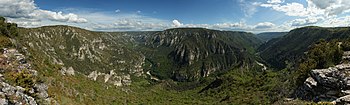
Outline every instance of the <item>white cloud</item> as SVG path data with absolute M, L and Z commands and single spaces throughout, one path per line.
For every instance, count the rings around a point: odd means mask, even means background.
M 350 12 L 350 1 L 348 0 L 305 0 L 307 4 L 305 5 L 298 3 L 294 2 L 290 3 L 276 3 L 279 1 L 273 2 L 273 0 L 269 0 L 269 1 L 265 3 L 260 5 L 260 6 L 270 8 L 276 11 L 283 12 L 285 15 L 297 17 L 298 18 L 291 21 L 284 22 L 286 23 L 282 25 L 280 25 L 288 29 L 310 25 L 320 26 L 327 27 L 331 26 L 334 27 L 345 26 L 349 26 L 350 20 L 349 16 L 338 17 L 346 13 Z
M 45 18 L 53 21 L 66 22 L 83 23 L 87 22 L 87 20 L 83 18 L 79 18 L 78 15 L 71 13 L 63 15 L 62 12 L 55 12 L 44 10 L 35 10 L 37 11 L 33 11 L 35 12 L 31 14 L 30 15 L 36 18 L 45 19 Z
M 33 0 L 1 0 L 0 3 L 0 15 L 14 18 L 25 17 L 29 17 L 29 13 L 30 15 L 37 7 L 35 5 Z
M 87 20 L 83 18 L 78 17 L 76 14 L 71 13 L 67 14 L 63 14 L 62 12 L 56 12 L 45 10 L 39 9 L 34 2 L 34 0 L 1 0 L 0 3 L 0 15 L 6 17 L 7 17 L 15 19 L 12 21 L 16 22 L 16 19 L 21 18 L 34 19 L 38 19 L 43 20 L 48 19 L 54 21 L 67 22 L 82 23 L 87 22 Z
M 116 21 L 112 24 L 111 24 L 93 23 L 92 27 L 88 27 L 91 29 L 101 31 L 152 31 L 165 29 L 167 26 L 161 23 L 146 23 L 141 21 L 131 20 L 119 20 L 121 21 Z
M 172 20 L 173 26 L 177 27 L 181 27 L 183 24 L 177 20 L 173 20 L 173 22 Z
M 41 26 L 41 21 L 36 19 L 32 19 L 20 18 L 15 19 L 9 18 L 6 20 L 10 23 L 14 23 L 14 22 L 20 26 L 32 27 L 36 27 Z
M 276 4 L 261 4 L 262 7 L 269 7 L 275 10 L 280 12 L 284 12 L 287 16 L 296 16 L 301 17 L 316 16 L 324 13 L 323 12 L 323 11 L 319 9 L 317 9 L 313 7 L 304 7 L 304 5 L 301 5 L 303 4 L 292 2 L 294 3 L 288 3 L 284 5 Z
M 80 15 L 85 17 L 90 20 L 95 20 L 93 21 L 92 21 L 87 24 L 84 24 L 80 27 L 85 27 L 88 29 L 98 31 L 153 31 L 167 29 L 165 28 L 171 27 L 170 23 L 172 22 L 164 20 L 143 16 L 139 14 L 121 14 L 123 13 L 117 14 L 108 14 L 101 12 L 88 12 L 80 14 Z
M 317 8 L 322 9 L 326 11 L 327 15 L 336 15 L 341 14 L 347 12 L 349 12 L 350 10 L 350 1 L 348 0 L 307 0 L 308 2 L 309 3 L 314 4 Z
M 309 18 L 300 19 L 296 19 L 291 22 L 291 26 L 301 26 L 312 25 L 317 23 L 323 20 L 323 18 L 321 17 L 307 17 Z
M 344 16 L 342 17 L 334 17 L 326 19 L 325 20 L 323 23 L 319 24 L 320 26 L 327 27 L 349 27 L 350 25 L 350 16 Z
M 278 0 L 268 0 L 267 3 L 276 4 L 283 3 L 285 1 L 283 0 L 284 1 Z
M 275 27 L 276 25 L 270 22 L 261 22 L 263 23 L 259 23 L 253 27 L 255 28 L 253 29 L 267 29 Z
M 281 3 L 277 3 L 280 1 L 278 0 L 270 0 L 266 2 L 268 3 L 262 4 L 259 6 L 271 8 L 277 11 L 283 12 L 288 16 L 308 17 L 312 16 L 313 17 L 318 16 L 322 16 L 324 17 L 337 15 L 345 13 L 350 12 L 350 1 L 348 0 L 306 0 L 307 4 L 307 6 L 305 6 L 302 4 L 294 2 L 285 4 L 286 5 L 281 5 Z
M 114 11 L 116 12 L 117 13 L 121 12 L 122 11 L 118 9 Z
M 334 0 L 308 0 L 317 6 L 318 8 L 325 9 L 328 7 L 329 7 L 337 1 Z
M 214 23 L 213 28 L 224 29 L 228 29 L 237 27 L 244 26 L 240 23 L 217 23 L 219 24 L 215 24 Z
M 257 12 L 257 6 L 258 8 L 261 3 L 259 2 L 255 2 L 247 0 L 239 0 L 239 1 L 241 8 L 245 14 L 246 17 L 250 17 Z

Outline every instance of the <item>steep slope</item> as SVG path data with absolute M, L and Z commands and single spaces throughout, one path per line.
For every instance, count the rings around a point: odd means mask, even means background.
M 256 35 L 256 36 L 264 42 L 266 42 L 272 39 L 281 37 L 287 34 L 289 32 L 263 32 L 265 33 L 260 33 Z
M 145 74 L 154 75 L 161 79 L 171 79 L 179 81 L 191 81 L 200 79 L 214 73 L 219 73 L 234 68 L 241 67 L 248 68 L 255 64 L 254 52 L 256 47 L 261 43 L 253 34 L 242 32 L 219 31 L 197 28 L 172 29 L 156 32 L 94 32 L 78 28 L 66 26 L 47 26 L 44 27 L 28 29 L 22 28 L 20 32 L 21 37 L 19 42 L 30 49 L 35 53 L 39 53 L 48 58 L 54 63 L 62 66 L 61 70 L 62 74 L 73 75 L 77 72 L 82 73 L 86 75 L 93 80 L 103 79 L 105 81 L 119 86 L 124 85 L 130 85 L 133 76 L 139 77 Z
M 151 73 L 161 78 L 171 78 L 178 81 L 191 81 L 200 79 L 200 78 L 209 76 L 210 74 L 219 73 L 231 69 L 240 67 L 247 68 L 251 67 L 255 63 L 255 59 L 253 55 L 257 46 L 262 42 L 253 35 L 254 34 L 242 32 L 220 31 L 198 28 L 178 28 L 176 29 L 169 29 L 162 32 L 158 32 L 153 35 L 147 42 L 147 47 L 154 50 L 147 50 L 146 52 L 147 60 L 152 64 L 153 68 Z
M 133 50 L 133 48 L 136 44 L 132 36 L 138 34 L 129 35 L 126 33 L 117 33 L 95 32 L 90 31 L 73 27 L 65 26 L 49 26 L 45 27 L 29 29 L 20 28 L 20 38 L 20 42 L 24 46 L 28 47 L 32 53 L 40 54 L 46 58 L 49 58 L 49 61 L 62 66 L 61 71 L 64 76 L 66 74 L 71 75 L 75 72 L 82 73 L 89 76 L 91 79 L 95 80 L 98 78 L 102 78 L 106 82 L 112 83 L 118 86 L 125 85 L 129 85 L 131 81 L 130 76 L 140 76 L 143 74 L 143 70 L 142 66 L 144 62 L 145 57 L 140 53 Z
M 53 97 L 58 103 L 67 104 L 129 104 L 143 104 L 147 103 L 152 104 L 156 103 L 163 104 L 169 102 L 173 103 L 192 104 L 210 104 L 219 103 L 218 97 L 206 96 L 207 92 L 198 93 L 205 86 L 216 77 L 228 72 L 234 74 L 246 72 L 255 73 L 256 68 L 261 69 L 256 63 L 255 50 L 261 42 L 253 34 L 242 32 L 221 31 L 197 28 L 192 29 L 184 28 L 153 32 L 95 32 L 68 26 L 48 26 L 37 28 L 23 28 L 19 29 L 19 34 L 14 41 L 19 49 L 26 54 L 33 63 L 33 68 L 37 68 L 41 78 L 44 78 L 43 82 L 48 84 L 48 95 Z M 232 90 L 224 85 L 220 88 Z M 221 94 L 219 98 L 223 98 L 225 94 Z M 181 82 L 183 81 L 194 81 L 192 82 Z M 259 93 L 259 97 L 264 94 Z M 242 86 L 238 89 L 244 89 Z M 263 100 L 268 101 L 265 97 Z M 225 80 L 225 84 L 229 81 Z M 151 97 L 144 97 L 146 95 Z
M 18 35 L 18 31 L 17 24 L 13 23 L 7 23 L 3 17 L 0 17 L 0 104 L 4 105 L 13 104 L 56 104 L 57 101 L 48 95 L 48 91 L 47 84 L 40 81 L 44 80 L 38 75 L 43 75 L 39 72 L 33 67 L 34 63 L 28 60 L 28 56 L 24 55 L 24 53 L 19 51 L 16 48 L 15 39 Z
M 268 62 L 272 66 L 278 68 L 282 68 L 286 67 L 286 65 L 290 64 L 294 64 L 297 60 L 303 56 L 304 52 L 307 51 L 308 47 L 321 39 L 326 39 L 324 40 L 328 41 L 332 39 L 342 39 L 350 37 L 350 28 L 332 28 L 312 27 L 303 27 L 305 28 L 301 28 L 295 29 L 291 31 L 286 35 L 280 38 L 271 40 L 258 48 L 261 58 Z

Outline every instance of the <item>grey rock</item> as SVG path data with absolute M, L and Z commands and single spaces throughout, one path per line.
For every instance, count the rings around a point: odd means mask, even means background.
M 98 76 L 98 72 L 96 71 L 91 72 L 88 76 L 88 78 L 93 79 L 91 80 L 96 81 Z
M 350 64 L 344 64 L 345 63 L 324 69 L 315 69 L 310 72 L 311 76 L 307 78 L 304 82 L 304 85 L 298 88 L 298 89 L 295 93 L 296 96 L 303 99 L 317 101 L 336 101 L 337 103 L 344 104 L 350 104 L 350 73 Z M 349 51 L 344 54 L 345 55 L 349 57 L 350 53 Z M 347 59 L 342 59 L 345 60 L 349 60 Z
M 47 85 L 43 84 L 44 83 L 36 84 L 35 83 L 34 87 L 28 88 L 26 89 L 20 86 L 12 85 L 11 85 L 5 82 L 2 74 L 0 74 L 0 105 L 8 105 L 6 104 L 15 105 L 38 105 L 37 100 L 45 100 L 49 98 L 48 96 L 47 89 L 48 89 Z M 3 56 L 6 63 L 3 68 L 13 70 L 18 70 L 19 73 L 23 70 L 24 70 L 28 73 L 29 73 L 33 76 L 37 76 L 38 72 L 35 70 L 31 69 L 31 64 L 24 59 L 26 59 L 24 55 L 20 53 L 15 49 L 5 49 L 3 54 L 1 55 Z M 35 93 L 38 97 L 32 97 Z M 52 102 L 55 99 L 51 99 Z
M 350 90 L 342 90 L 341 93 L 346 95 L 350 95 Z
M 75 75 L 75 71 L 74 71 L 73 67 L 69 67 L 66 72 L 67 75 Z
M 312 88 L 317 86 L 317 82 L 311 77 L 309 77 L 309 79 L 308 77 L 304 83 L 308 88 L 312 89 Z
M 2 88 L 2 92 L 6 93 L 7 94 L 14 94 L 15 92 L 15 88 L 6 83 L 3 82 L 1 83 L 3 87 Z
M 337 105 L 341 105 L 350 104 L 350 95 L 346 95 L 346 96 L 341 97 L 337 99 L 335 100 L 337 101 L 335 101 Z
M 8 100 L 5 99 L 0 97 L 0 104 L 3 105 L 8 105 Z
M 343 70 L 350 69 L 350 64 L 342 64 L 334 66 L 339 70 Z
M 312 77 L 319 83 L 327 86 L 335 86 L 339 87 L 338 81 L 339 81 L 338 75 L 339 75 L 338 69 L 334 68 L 335 67 L 331 67 L 327 69 L 320 69 L 312 70 L 311 73 Z
M 17 92 L 19 92 L 23 93 L 25 90 L 23 87 L 17 86 L 16 87 Z
M 48 94 L 47 92 L 48 86 L 46 84 L 40 83 L 42 84 L 35 84 L 35 86 L 34 87 L 37 92 L 38 97 L 42 99 L 44 99 L 48 98 Z

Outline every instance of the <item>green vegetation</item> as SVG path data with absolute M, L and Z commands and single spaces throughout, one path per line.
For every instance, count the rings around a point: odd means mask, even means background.
M 260 33 L 256 35 L 256 36 L 264 42 L 266 42 L 272 39 L 281 37 L 287 34 L 289 32 L 263 32 L 265 33 Z
M 14 46 L 13 45 L 11 41 L 10 38 L 9 38 L 6 36 L 0 35 L 0 47 L 3 48 Z
M 221 85 L 214 87 L 209 88 L 209 89 L 202 92 L 202 96 L 206 96 L 206 98 L 211 98 L 213 102 L 217 102 L 217 104 L 233 104 L 231 103 L 238 104 L 271 104 L 278 100 L 279 100 L 289 92 L 288 84 L 284 83 L 285 80 L 283 72 L 273 72 L 269 71 L 265 72 L 250 72 L 246 70 L 231 70 L 218 78 L 217 80 L 221 80 L 222 81 Z
M 147 45 L 140 48 L 142 53 L 145 54 L 146 59 L 152 64 L 151 73 L 156 76 L 162 79 L 172 79 L 178 81 L 197 81 L 210 74 L 223 72 L 229 70 L 236 68 L 243 67 L 249 67 L 254 61 L 254 55 L 256 47 L 261 43 L 254 35 L 250 33 L 242 32 L 220 31 L 200 28 L 176 28 L 174 29 L 169 29 L 161 32 L 157 32 L 151 36 L 147 41 Z
M 18 30 L 15 24 L 6 24 L 4 19 L 0 17 L 1 28 L 0 47 L 12 46 L 10 38 L 17 39 L 17 46 L 26 47 L 26 49 L 19 49 L 26 54 L 33 65 L 33 69 L 37 70 L 39 75 L 35 78 L 27 72 L 9 72 L 4 76 L 9 82 L 26 88 L 32 87 L 35 82 L 41 81 L 48 85 L 48 94 L 62 104 L 179 104 L 283 104 L 283 98 L 291 96 L 293 92 L 309 75 L 310 70 L 317 68 L 324 68 L 335 65 L 340 62 L 343 50 L 350 50 L 350 42 L 346 40 L 334 40 L 348 37 L 349 28 L 332 28 L 306 27 L 293 30 L 283 37 L 272 39 L 268 42 L 260 46 L 261 41 L 251 33 L 241 32 L 221 31 L 198 28 L 186 28 L 170 29 L 158 32 L 94 32 L 74 27 L 64 26 L 50 26 L 30 29 L 22 28 Z M 132 82 L 130 86 L 117 87 L 110 83 L 106 83 L 101 76 L 96 81 L 91 80 L 86 76 L 93 71 L 108 73 L 112 70 L 118 75 L 131 75 Z M 76 71 L 74 76 L 62 75 L 60 71 L 63 67 L 73 67 Z M 277 70 L 262 70 L 255 61 L 264 62 L 264 60 Z M 150 72 L 152 75 L 135 76 L 142 66 L 141 72 Z M 307 102 L 296 100 L 293 104 L 297 103 L 310 104 Z M 151 80 L 150 76 L 154 76 L 161 80 Z M 255 55 L 258 48 L 261 58 Z
M 10 38 L 14 38 L 13 37 L 18 35 L 17 26 L 17 24 L 13 23 L 8 23 L 6 22 L 4 17 L 0 17 L 0 46 L 1 48 L 8 47 L 12 47 L 13 45 L 11 41 L 10 42 Z
M 25 89 L 25 93 L 31 93 L 28 91 L 33 88 L 35 84 L 39 79 L 30 72 L 27 68 L 23 67 L 21 68 L 18 59 L 18 56 L 14 55 L 9 55 L 5 56 L 1 55 L 1 61 L 2 63 L 0 68 L 3 75 L 6 82 L 14 86 L 20 86 L 24 88 Z M 0 48 L 2 52 L 4 48 L 13 48 L 16 46 L 11 41 L 12 38 L 14 40 L 17 36 L 18 38 L 18 31 L 17 24 L 13 23 L 7 23 L 3 17 L 0 17 Z M 35 96 L 34 94 L 30 94 L 30 95 Z
M 310 47 L 305 56 L 297 65 L 296 71 L 294 72 L 293 77 L 296 84 L 298 86 L 302 85 L 303 81 L 305 81 L 307 77 L 311 76 L 309 74 L 312 69 L 321 69 L 330 67 L 340 63 L 342 59 L 343 51 L 343 50 L 339 45 L 341 41 L 339 40 L 333 40 L 329 42 L 326 41 L 322 39 Z M 344 42 L 346 43 L 349 42 L 345 40 Z
M 88 79 L 80 73 L 75 76 L 62 76 L 58 71 L 60 67 L 56 65 L 47 64 L 39 62 L 46 62 L 36 59 L 35 63 L 40 72 L 43 76 L 45 83 L 49 84 L 49 95 L 56 98 L 59 103 L 66 104 L 175 104 L 242 104 L 271 104 L 276 100 L 278 100 L 283 93 L 282 88 L 286 88 L 287 84 L 283 83 L 283 73 L 271 72 L 258 72 L 243 70 L 232 70 L 219 76 L 218 79 L 223 81 L 220 86 L 204 89 L 217 80 L 213 77 L 209 77 L 197 83 L 191 82 L 176 82 L 171 80 L 160 82 L 153 82 L 143 79 L 133 83 L 131 86 L 121 87 L 115 87 L 109 84 L 106 84 L 102 81 L 95 82 Z M 35 54 L 33 58 L 39 58 Z M 196 84 L 198 86 L 190 87 Z
M 13 23 L 8 23 L 6 22 L 4 17 L 0 17 L 0 35 L 4 35 L 8 37 L 11 37 L 12 38 L 17 36 L 18 35 L 18 31 L 17 24 Z
M 349 37 L 350 28 L 332 28 L 312 27 L 305 27 L 301 28 L 295 29 L 291 31 L 286 35 L 280 38 L 276 39 L 274 39 L 266 43 L 259 47 L 260 56 L 273 67 L 278 69 L 282 69 L 287 67 L 287 65 L 291 65 L 296 64 L 299 60 L 299 59 L 303 57 L 305 52 L 308 50 L 308 47 L 314 44 L 321 39 L 323 39 L 326 41 L 330 41 L 333 39 L 344 39 Z
M 37 82 L 37 78 L 27 71 L 23 70 L 19 72 L 17 72 L 14 70 L 8 70 L 6 71 L 5 72 L 5 78 L 7 81 L 8 82 L 16 86 L 20 86 L 24 88 L 27 93 L 29 93 L 30 90 L 29 89 L 33 88 L 35 83 Z

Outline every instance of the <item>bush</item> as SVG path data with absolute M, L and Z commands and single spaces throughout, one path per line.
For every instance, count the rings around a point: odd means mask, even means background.
M 307 52 L 305 56 L 297 66 L 297 70 L 295 71 L 293 75 L 294 79 L 293 79 L 297 86 L 300 86 L 309 76 L 310 71 L 313 69 L 321 69 L 330 67 L 340 63 L 342 59 L 343 51 L 341 47 L 337 47 L 338 45 L 339 40 L 333 40 L 329 42 L 328 42 L 324 40 L 320 40 L 320 41 L 311 46 Z
M 3 48 L 7 48 L 13 46 L 12 43 L 8 37 L 0 35 L 0 47 Z
M 5 80 L 9 83 L 16 86 L 20 86 L 24 88 L 25 88 L 25 92 L 27 92 L 28 93 L 31 88 L 33 88 L 37 80 L 37 78 L 27 71 L 25 70 L 20 71 L 22 72 L 17 72 L 13 70 L 9 69 L 8 69 L 4 72 Z
M 13 38 L 17 36 L 18 36 L 18 31 L 17 24 L 13 23 L 8 23 L 6 22 L 4 17 L 0 17 L 0 35 L 3 35 L 8 37 Z
M 36 78 L 31 74 L 27 72 L 25 72 L 24 70 L 20 72 L 15 75 L 15 79 L 16 85 L 20 86 L 26 89 L 27 90 L 33 87 L 34 87 L 36 80 Z

